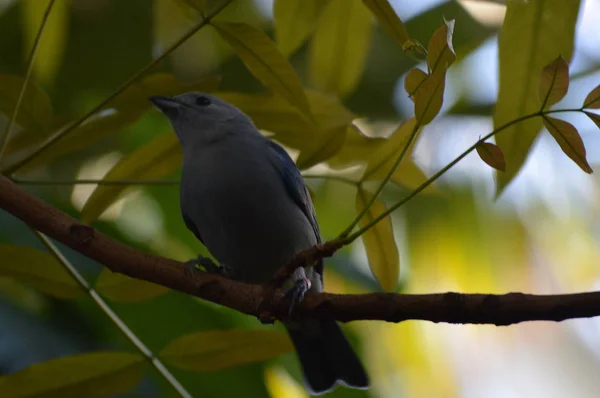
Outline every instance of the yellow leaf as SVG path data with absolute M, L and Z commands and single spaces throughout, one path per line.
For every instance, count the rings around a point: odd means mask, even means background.
M 343 96 L 353 91 L 362 75 L 370 43 L 372 31 L 371 15 L 363 4 L 361 0 L 331 0 L 326 6 L 319 20 L 309 48 L 309 75 L 312 85 L 322 91 L 333 93 Z
M 304 116 L 312 120 L 309 104 L 300 81 L 295 71 L 268 36 L 261 30 L 243 23 L 230 23 L 221 22 L 213 24 L 222 38 L 230 44 L 253 75 L 266 87 L 280 96 L 301 111 Z
M 105 267 L 100 274 L 96 282 L 95 287 L 98 292 L 107 298 L 114 301 L 131 302 L 138 302 L 145 301 L 166 293 L 169 289 L 163 286 L 137 279 L 132 278 L 125 275 L 113 272 Z
M 38 47 L 37 53 L 33 67 L 33 72 L 37 79 L 45 83 L 52 83 L 56 74 L 60 69 L 68 40 L 68 32 L 70 12 L 70 0 L 56 0 L 49 15 L 43 31 Z M 26 44 L 23 48 L 25 61 L 29 59 L 32 46 L 37 35 L 42 21 L 43 16 L 50 0 L 26 0 L 21 2 L 21 9 L 22 11 L 24 36 Z
M 414 100 L 413 96 L 421 84 L 427 79 L 428 75 L 422 70 L 417 68 L 413 68 L 406 74 L 405 81 L 405 90 L 409 95 Z
M 496 170 L 504 171 L 506 167 L 504 156 L 500 148 L 492 143 L 481 142 L 476 148 L 477 153 L 484 162 L 493 168 L 498 169 Z
M 411 190 L 413 190 L 423 184 L 427 179 L 427 178 L 423 171 L 419 168 L 412 158 L 408 157 L 403 160 L 398 168 L 392 176 L 391 181 L 397 184 L 405 187 Z M 424 194 L 430 194 L 435 192 L 435 186 L 431 184 L 420 193 Z M 383 179 L 383 168 L 371 176 L 371 179 Z
M 371 11 L 385 30 L 402 46 L 410 39 L 407 31 L 404 25 L 387 0 L 362 0 Z
M 45 91 L 34 82 L 30 80 L 27 85 L 17 117 L 16 121 L 23 129 L 31 132 L 39 139 L 44 138 L 53 121 L 53 110 L 50 98 Z M 24 82 L 23 78 L 19 76 L 7 75 L 0 74 L 0 112 L 8 118 L 12 117 L 18 97 Z M 3 130 L 0 134 L 4 134 Z
M 586 151 L 582 140 L 576 128 L 571 124 L 562 120 L 544 116 L 543 119 L 544 125 L 549 132 L 555 139 L 565 154 L 571 158 L 581 169 L 587 173 L 592 173 L 593 171 L 588 163 L 586 159 Z
M 453 47 L 452 40 L 454 25 L 455 21 L 453 19 L 449 21 L 444 21 L 444 25 L 437 29 L 430 41 L 428 45 L 428 53 L 427 60 L 429 69 L 431 74 L 444 74 L 451 64 L 455 61 L 456 57 Z
M 367 136 L 356 126 L 352 123 L 346 127 L 347 130 L 345 142 L 338 152 L 331 158 L 326 161 L 333 168 L 345 168 L 357 164 L 365 163 L 369 161 L 374 153 L 389 140 L 377 137 L 375 138 Z
M 64 299 L 70 299 L 81 295 L 83 291 L 73 278 L 55 258 L 49 254 L 37 250 L 29 247 L 5 245 L 0 245 L 0 256 L 3 260 L 0 263 L 0 275 L 10 277 L 34 287 L 47 294 Z
M 584 102 L 583 108 L 596 109 L 600 109 L 600 85 L 596 87 L 587 95 L 587 96 Z
M 395 242 L 391 219 L 388 215 L 369 230 L 362 234 L 362 237 L 369 262 L 370 269 L 380 285 L 385 291 L 394 292 L 397 288 L 400 266 L 398 249 Z M 385 205 L 382 201 L 378 199 L 373 204 L 360 222 L 360 226 L 363 227 L 387 210 Z M 361 213 L 372 198 L 372 195 L 360 189 L 357 191 L 356 204 L 357 214 Z
M 557 58 L 543 68 L 540 78 L 539 87 L 539 98 L 542 103 L 542 110 L 553 105 L 562 99 L 567 93 L 569 85 L 569 72 L 567 63 L 560 55 Z
M 0 381 L 0 395 L 4 398 L 43 397 L 48 398 L 69 398 L 114 396 L 130 391 L 141 379 L 146 362 L 145 358 L 141 355 L 114 351 L 116 352 L 95 352 L 63 357 L 32 365 L 20 371 L 3 377 Z
M 590 112 L 584 111 L 584 112 L 600 129 L 600 115 Z
M 279 48 L 284 55 L 288 56 L 296 51 L 306 40 L 315 28 L 320 13 L 327 1 L 319 0 L 275 0 L 273 8 L 276 41 Z
M 103 180 L 149 179 L 156 179 L 168 176 L 181 166 L 181 147 L 174 133 L 168 133 L 155 138 L 150 142 L 124 157 L 107 173 Z M 83 207 L 80 216 L 83 222 L 89 223 L 99 216 L 114 202 L 118 199 L 127 186 L 118 186 L 98 185 Z
M 182 369 L 199 372 L 213 371 L 254 362 L 259 362 L 275 358 L 285 353 L 292 351 L 292 345 L 287 335 L 283 332 L 271 330 L 225 330 L 221 331 L 208 331 L 189 334 L 181 337 L 173 341 L 159 353 L 159 357 L 171 365 Z
M 545 0 L 532 0 L 507 2 L 507 9 L 499 39 L 499 93 L 494 116 L 494 127 L 497 128 L 519 117 L 538 111 L 540 107 L 538 95 L 539 75 L 543 67 L 559 53 L 568 62 L 572 57 L 575 26 L 581 1 Z M 523 165 L 533 143 L 541 129 L 542 122 L 537 118 L 521 122 L 508 128 L 496 137 L 496 144 L 503 150 L 507 163 L 506 172 L 496 174 L 498 196 L 517 174 Z
M 415 116 L 422 126 L 431 122 L 437 115 L 442 107 L 445 84 L 445 76 L 442 74 L 435 73 L 430 75 L 419 84 L 418 87 L 412 96 L 415 106 Z
M 336 154 L 341 148 L 345 142 L 347 131 L 347 126 L 342 126 L 320 134 L 314 139 L 310 141 L 310 147 L 301 151 L 296 162 L 298 168 L 302 170 L 309 168 L 330 158 Z

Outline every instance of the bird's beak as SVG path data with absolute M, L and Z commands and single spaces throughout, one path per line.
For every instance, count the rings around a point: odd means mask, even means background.
M 153 96 L 148 98 L 153 104 L 163 112 L 168 115 L 168 114 L 176 112 L 180 109 L 180 105 L 178 101 L 173 98 L 165 96 Z

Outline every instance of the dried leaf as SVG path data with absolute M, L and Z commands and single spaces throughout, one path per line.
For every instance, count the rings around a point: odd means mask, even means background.
M 569 85 L 569 72 L 567 63 L 560 55 L 557 58 L 543 68 L 540 78 L 539 87 L 539 97 L 542 104 L 542 110 L 553 105 L 562 99 L 567 93 Z
M 600 85 L 596 87 L 595 87 L 587 96 L 584 102 L 583 108 L 594 109 L 600 109 Z
M 593 171 L 587 161 L 586 156 L 586 150 L 582 140 L 576 128 L 571 124 L 562 120 L 544 116 L 543 121 L 546 128 L 555 139 L 565 154 L 571 158 L 581 169 L 587 173 L 592 173 Z
M 417 68 L 413 68 L 406 74 L 405 81 L 405 90 L 409 95 L 414 100 L 413 96 L 421 84 L 427 79 L 428 75 L 422 70 Z
M 584 112 L 600 129 L 600 115 L 590 112 L 584 111 Z
M 481 142 L 476 148 L 477 153 L 483 161 L 491 167 L 501 171 L 505 171 L 506 164 L 502 150 L 494 144 L 485 142 Z
M 456 56 L 453 48 L 452 39 L 455 21 L 453 20 L 448 21 L 444 20 L 444 25 L 438 28 L 430 40 L 428 47 L 427 63 L 431 74 L 443 74 L 455 60 Z

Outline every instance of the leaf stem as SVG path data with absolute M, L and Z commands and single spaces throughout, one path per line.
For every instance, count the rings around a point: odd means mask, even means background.
M 112 322 L 125 336 L 155 368 L 159 373 L 177 392 L 181 397 L 188 398 L 192 398 L 192 396 L 179 382 L 170 372 L 166 367 L 154 354 L 135 334 L 124 322 L 110 307 L 99 294 L 86 280 L 53 242 L 52 240 L 42 233 L 32 228 L 32 231 L 47 249 L 75 280 Z
M 81 125 L 97 112 L 99 111 L 144 75 L 158 64 L 199 30 L 210 23 L 210 21 L 234 0 L 227 0 L 218 6 L 209 14 L 199 22 L 168 48 L 159 56 L 139 70 L 104 100 L 73 123 L 68 127 L 49 138 L 36 149 L 19 161 L 1 172 L 7 175 L 12 174 L 18 170 L 51 146 Z
M 32 73 L 34 62 L 39 46 L 41 39 L 43 33 L 51 11 L 56 0 L 50 0 L 42 18 L 41 23 L 36 36 L 28 59 L 27 68 L 24 80 L 16 102 L 14 111 L 7 125 L 4 133 L 0 139 L 0 160 L 6 148 L 6 147 L 10 133 L 16 121 L 25 92 Z

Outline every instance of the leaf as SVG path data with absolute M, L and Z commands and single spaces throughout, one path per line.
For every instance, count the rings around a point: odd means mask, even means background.
M 0 258 L 4 259 L 0 263 L 0 275 L 10 277 L 34 287 L 47 294 L 64 299 L 69 299 L 77 297 L 81 295 L 83 291 L 73 278 L 58 262 L 54 257 L 48 254 L 29 247 L 0 244 Z
M 129 277 L 125 275 L 113 272 L 105 267 L 100 274 L 95 285 L 96 291 L 111 300 L 125 302 L 139 302 L 146 301 L 170 291 L 166 287 L 145 281 Z
M 428 75 L 422 70 L 417 68 L 413 68 L 407 72 L 405 79 L 405 90 L 409 95 L 414 100 L 413 96 L 416 91 L 423 82 L 427 79 Z
M 387 0 L 363 0 L 364 4 L 368 7 L 379 22 L 386 31 L 391 36 L 402 46 L 410 39 L 406 28 Z
M 0 381 L 0 395 L 4 398 L 22 398 L 26 397 L 63 398 L 96 397 L 114 396 L 131 390 L 141 379 L 146 362 L 145 358 L 140 355 L 123 352 L 93 352 L 77 355 L 61 357 L 45 362 L 32 365 L 20 371 L 3 377 Z
M 590 112 L 584 111 L 584 112 L 600 129 L 600 115 Z
M 296 51 L 306 40 L 315 28 L 316 23 L 326 1 L 320 0 L 275 0 L 273 8 L 274 15 L 275 35 L 278 47 L 283 54 L 288 56 Z
M 363 240 L 369 263 L 370 269 L 380 285 L 385 291 L 392 292 L 396 291 L 397 287 L 400 268 L 399 254 L 394 237 L 391 217 L 388 215 L 361 236 Z M 387 210 L 385 205 L 381 200 L 377 199 L 370 208 L 360 222 L 360 226 L 363 227 Z M 372 198 L 372 195 L 363 190 L 358 189 L 356 199 L 356 206 L 357 214 L 360 214 Z
M 587 96 L 584 102 L 583 108 L 594 109 L 600 109 L 600 85 L 599 85 L 593 89 Z
M 542 103 L 542 110 L 553 105 L 562 99 L 567 93 L 569 85 L 569 72 L 567 62 L 559 55 L 557 58 L 543 68 L 540 78 L 539 87 L 539 98 Z
M 491 143 L 481 142 L 476 148 L 477 153 L 483 161 L 491 167 L 501 171 L 504 171 L 506 167 L 506 164 L 503 153 L 499 147 Z
M 24 130 L 31 131 L 39 137 L 44 137 L 53 121 L 53 110 L 50 98 L 45 91 L 31 80 L 27 84 L 16 121 Z M 2 113 L 9 119 L 12 117 L 18 97 L 24 82 L 23 78 L 19 76 L 0 74 L 0 113 Z
M 301 111 L 304 116 L 312 120 L 309 104 L 300 80 L 295 71 L 268 36 L 261 30 L 243 23 L 238 23 L 212 22 L 222 38 L 232 46 L 249 70 L 264 86 L 280 96 Z
M 439 74 L 443 75 L 450 65 L 455 61 L 456 57 L 453 47 L 452 39 L 455 21 L 453 20 L 448 21 L 444 20 L 444 25 L 438 28 L 430 40 L 428 46 L 428 51 L 427 62 L 431 74 Z
M 342 126 L 321 134 L 315 139 L 310 142 L 310 148 L 301 151 L 296 162 L 298 168 L 303 170 L 325 161 L 335 155 L 342 147 L 346 138 L 347 126 Z
M 573 125 L 567 122 L 562 120 L 544 116 L 543 121 L 544 125 L 548 131 L 555 139 L 564 153 L 572 159 L 581 169 L 587 173 L 592 173 L 593 171 L 587 161 L 585 147 L 579 133 Z
M 415 91 L 412 96 L 415 106 L 415 116 L 422 126 L 431 122 L 438 114 L 443 104 L 443 97 L 445 85 L 445 76 L 441 74 L 430 74 L 424 81 L 423 80 Z
M 41 36 L 33 66 L 33 74 L 39 80 L 45 83 L 51 83 L 54 79 L 62 64 L 68 41 L 68 37 L 70 21 L 70 0 L 56 0 L 51 10 L 44 28 L 43 35 Z M 35 39 L 39 31 L 43 16 L 47 8 L 49 0 L 26 0 L 21 2 L 21 6 L 23 23 L 21 25 L 24 31 L 24 37 L 26 44 L 24 47 L 24 59 L 28 60 Z
M 366 135 L 354 124 L 350 124 L 345 128 L 347 129 L 345 142 L 338 152 L 331 158 L 326 161 L 331 168 L 345 168 L 354 165 L 368 162 L 374 153 L 389 140 L 377 137 L 370 137 Z
M 262 361 L 275 358 L 285 353 L 292 351 L 292 346 L 287 334 L 279 331 L 267 330 L 225 330 L 221 331 L 207 331 L 194 333 L 183 336 L 173 341 L 159 353 L 159 357 L 171 365 L 181 369 L 199 372 L 213 371 L 249 363 Z
M 159 135 L 151 141 L 120 160 L 105 176 L 103 180 L 153 179 L 162 178 L 169 175 L 181 166 L 181 147 L 174 133 Z M 88 223 L 96 219 L 113 203 L 118 199 L 127 186 L 118 186 L 98 185 L 83 207 L 80 217 L 83 222 Z
M 575 26 L 581 1 L 545 0 L 507 2 L 507 10 L 499 39 L 499 93 L 494 118 L 495 129 L 517 118 L 538 111 L 540 107 L 538 95 L 539 75 L 543 67 L 558 54 L 562 54 L 567 63 L 571 58 L 573 49 Z M 537 118 L 521 122 L 508 128 L 496 137 L 496 144 L 503 150 L 507 163 L 506 172 L 496 174 L 498 197 L 519 172 L 529 153 L 532 145 L 542 128 L 542 121 Z
M 319 20 L 309 48 L 309 75 L 312 85 L 319 90 L 344 96 L 354 90 L 363 72 L 370 44 L 372 31 L 371 15 L 364 5 L 361 0 L 330 0 L 326 6 Z

